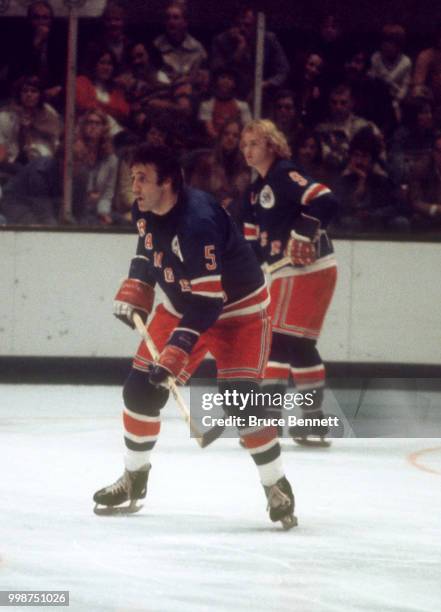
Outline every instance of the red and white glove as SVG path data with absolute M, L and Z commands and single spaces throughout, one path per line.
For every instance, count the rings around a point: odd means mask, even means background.
M 200 335 L 196 332 L 179 329 L 174 331 L 172 335 L 162 351 L 157 362 L 153 366 L 150 370 L 149 375 L 149 382 L 156 386 L 167 386 L 167 381 L 170 376 L 176 379 L 182 374 L 188 364 L 190 358 L 190 354 Z
M 134 329 L 134 325 L 132 317 L 135 311 L 139 313 L 145 323 L 148 316 L 152 311 L 154 299 L 154 289 L 149 285 L 137 279 L 128 278 L 124 280 L 114 299 L 113 310 L 113 314 L 119 319 Z
M 291 237 L 288 242 L 286 250 L 286 255 L 291 258 L 292 263 L 295 265 L 309 265 L 315 262 L 317 258 L 317 252 L 314 243 L 307 237 L 297 233 L 293 229 L 291 232 Z

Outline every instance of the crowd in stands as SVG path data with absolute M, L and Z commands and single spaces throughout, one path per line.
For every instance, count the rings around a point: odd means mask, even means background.
M 432 42 L 407 55 L 406 29 L 398 23 L 386 23 L 371 39 L 369 44 L 346 37 L 335 14 L 325 14 L 306 45 L 294 52 L 284 47 L 278 35 L 267 28 L 263 43 L 262 115 L 272 120 L 287 138 L 300 171 L 329 185 L 337 195 L 341 206 L 331 230 L 351 235 L 363 232 L 394 232 L 439 231 L 441 227 L 441 28 Z M 233 24 L 212 36 L 209 44 L 200 42 L 193 33 L 186 1 L 176 0 L 164 5 L 163 22 L 153 36 L 130 36 L 125 5 L 115 0 L 109 0 L 94 35 L 81 46 L 76 81 L 76 119 L 73 158 L 72 222 L 80 225 L 109 226 L 130 224 L 131 199 L 129 157 L 131 150 L 142 141 L 165 143 L 179 152 L 189 185 L 210 191 L 240 224 L 242 197 L 252 177 L 240 153 L 240 129 L 251 119 L 254 105 L 255 46 L 257 13 L 252 5 L 239 9 Z M 51 2 L 39 0 L 29 3 L 25 34 L 9 45 L 0 63 L 0 223 L 57 225 L 63 217 L 63 118 L 65 101 L 66 31 L 62 37 L 55 29 Z

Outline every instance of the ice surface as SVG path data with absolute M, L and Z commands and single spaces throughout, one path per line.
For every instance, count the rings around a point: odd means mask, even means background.
M 0 508 L 0 590 L 69 589 L 71 611 L 105 612 L 141 611 L 156 612 L 373 612 L 433 612 L 441 610 L 441 439 L 336 439 L 330 449 L 309 450 L 284 441 L 284 461 L 297 498 L 298 528 L 286 533 L 267 519 L 263 493 L 252 461 L 234 439 L 222 439 L 202 451 L 190 437 L 172 402 L 163 412 L 163 428 L 154 455 L 147 502 L 141 513 L 127 517 L 96 517 L 92 511 L 92 492 L 113 481 L 122 473 L 121 390 L 115 387 L 1 385 L 0 394 L 1 503 Z M 411 463 L 409 454 L 422 451 Z

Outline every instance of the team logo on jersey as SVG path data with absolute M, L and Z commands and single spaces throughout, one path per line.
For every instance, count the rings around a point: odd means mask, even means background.
M 265 209 L 271 209 L 275 204 L 275 197 L 273 191 L 269 185 L 265 185 L 263 189 L 261 190 L 259 198 L 260 205 Z
M 178 257 L 181 262 L 183 262 L 184 261 L 180 247 L 177 235 L 172 239 L 171 246 L 172 252 Z

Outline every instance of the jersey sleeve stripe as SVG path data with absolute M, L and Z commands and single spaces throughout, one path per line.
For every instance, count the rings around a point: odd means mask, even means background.
M 312 200 L 325 194 L 330 193 L 330 189 L 324 185 L 318 183 L 314 183 L 303 193 L 301 200 L 301 205 L 308 205 Z
M 253 224 L 248 223 L 244 223 L 244 236 L 246 240 L 257 240 L 258 236 L 258 226 Z

